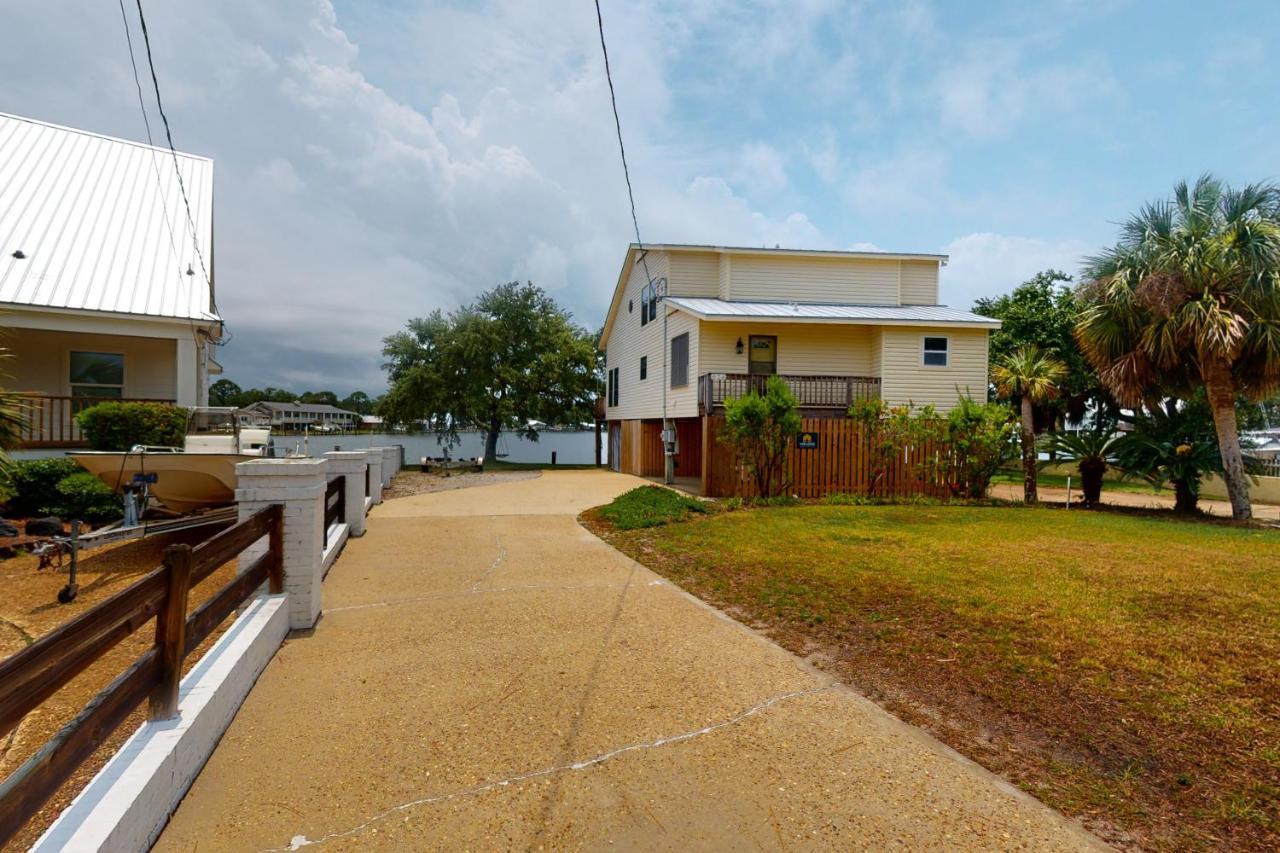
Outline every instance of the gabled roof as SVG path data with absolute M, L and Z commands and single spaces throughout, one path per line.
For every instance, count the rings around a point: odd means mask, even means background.
M 95 311 L 216 322 L 210 284 L 205 275 L 213 276 L 213 162 L 208 158 L 180 153 L 176 157 L 195 227 L 189 223 L 176 172 L 174 155 L 166 149 L 0 113 L 0 304 Z
M 940 306 L 903 306 L 729 301 L 712 298 L 666 297 L 666 304 L 705 320 L 751 320 L 755 319 L 796 323 L 834 323 L 888 325 L 939 325 L 995 329 L 1000 327 L 1000 321 L 963 310 Z

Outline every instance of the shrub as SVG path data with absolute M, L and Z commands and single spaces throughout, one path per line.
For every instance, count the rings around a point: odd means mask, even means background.
M 97 477 L 85 471 L 80 471 L 64 478 L 57 483 L 55 490 L 57 498 L 56 502 L 41 508 L 39 513 L 66 519 L 77 519 L 94 524 L 118 519 L 122 514 L 121 502 L 112 489 Z
M 86 473 L 72 460 L 65 458 L 49 458 L 14 462 L 8 469 L 6 475 L 7 485 L 13 496 L 8 502 L 9 511 L 17 515 L 29 516 L 42 513 L 44 507 L 57 504 L 60 500 L 57 489 L 62 480 L 76 473 Z
M 798 404 L 786 383 L 775 375 L 766 380 L 763 396 L 751 391 L 742 397 L 726 399 L 724 437 L 755 481 L 758 497 L 769 498 L 782 494 L 788 485 L 785 478 L 785 466 L 790 447 L 801 426 Z
M 617 528 L 624 530 L 652 527 L 685 520 L 692 513 L 707 513 L 709 508 L 703 502 L 669 489 L 658 486 L 641 486 L 626 492 L 601 509 L 600 514 Z
M 103 451 L 127 451 L 136 445 L 167 446 L 182 446 L 185 435 L 188 412 L 185 408 L 159 403 L 109 401 L 94 405 L 80 412 L 76 417 L 84 435 L 93 449 Z
M 958 495 L 971 499 L 985 498 L 989 489 L 991 480 L 1003 464 L 1015 456 L 1013 410 L 1006 405 L 992 402 L 980 403 L 965 395 L 947 416 L 947 437 L 956 455 L 955 490 Z

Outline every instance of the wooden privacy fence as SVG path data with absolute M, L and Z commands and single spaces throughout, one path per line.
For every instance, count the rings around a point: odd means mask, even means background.
M 801 449 L 792 441 L 785 465 L 786 494 L 813 499 L 835 493 L 848 493 L 880 498 L 898 498 L 920 495 L 943 498 L 953 496 L 958 489 L 955 474 L 960 461 L 947 442 L 929 439 L 900 448 L 885 448 L 880 430 L 852 419 L 804 418 L 800 433 L 812 436 L 816 447 Z M 735 496 L 757 497 L 754 478 L 735 457 L 734 450 L 721 437 L 725 421 L 723 416 L 704 418 L 702 487 L 705 495 L 715 497 Z
M 81 712 L 0 784 L 0 847 L 5 844 L 132 712 L 143 699 L 150 698 L 150 720 L 169 719 L 176 715 L 183 660 L 266 581 L 272 593 L 283 592 L 282 507 L 275 503 L 196 546 L 176 545 L 167 548 L 162 566 L 0 663 L 0 737 L 9 732 L 32 710 L 154 617 L 156 621 L 155 642 L 91 701 Z M 188 616 L 188 591 L 262 537 L 269 536 L 269 549 Z

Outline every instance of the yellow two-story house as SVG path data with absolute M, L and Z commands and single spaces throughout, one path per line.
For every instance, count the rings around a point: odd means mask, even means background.
M 944 413 L 964 394 L 985 400 L 988 380 L 988 337 L 999 321 L 939 304 L 939 272 L 948 260 L 945 255 L 723 247 L 694 245 L 631 245 L 626 252 L 600 342 L 606 354 L 607 384 L 605 417 L 609 424 L 610 466 L 629 473 L 654 476 L 663 470 L 662 421 L 671 420 L 678 436 L 677 474 L 698 477 L 701 463 L 701 418 L 721 413 L 725 399 L 761 387 L 766 376 L 779 375 L 789 384 L 807 417 L 843 417 L 854 400 L 875 396 L 890 404 L 932 405 Z

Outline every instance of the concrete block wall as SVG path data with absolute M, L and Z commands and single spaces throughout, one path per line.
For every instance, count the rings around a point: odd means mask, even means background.
M 369 497 L 371 506 L 380 504 L 382 500 L 382 492 L 384 480 L 383 475 L 383 465 L 384 455 L 381 448 L 369 448 L 361 452 L 365 454 L 369 472 L 368 478 L 369 482 Z
M 367 457 L 363 451 L 331 451 L 323 454 L 328 463 L 329 476 L 341 475 L 344 479 L 345 520 L 349 527 L 350 535 L 354 537 L 362 536 L 365 530 L 364 494 Z

